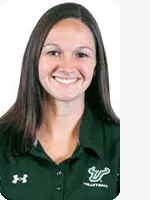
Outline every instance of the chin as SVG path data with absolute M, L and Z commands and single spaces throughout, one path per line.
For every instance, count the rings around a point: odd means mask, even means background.
M 54 98 L 57 102 L 57 100 L 60 101 L 65 102 L 69 102 L 74 100 L 78 98 L 76 97 L 69 97 L 65 98 L 67 97 L 61 98 L 63 97 L 57 97 L 59 98 Z
M 63 96 L 50 95 L 50 99 L 51 97 L 52 99 L 57 101 L 58 99 L 58 101 L 67 102 L 79 99 L 80 98 L 84 98 L 83 95 L 79 95 L 73 96 L 75 95 L 71 96 L 69 96 L 63 95 L 65 96 L 61 95 Z

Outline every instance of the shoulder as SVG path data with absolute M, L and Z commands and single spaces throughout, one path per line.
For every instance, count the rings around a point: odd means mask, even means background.
M 0 157 L 1 157 L 4 151 L 4 148 L 7 146 L 8 142 L 8 135 L 6 131 L 5 130 L 5 126 L 0 124 Z
M 103 125 L 104 131 L 105 133 L 109 138 L 110 139 L 114 141 L 116 141 L 120 140 L 120 124 L 119 124 L 115 122 L 104 122 Z
M 4 134 L 0 133 L 0 169 L 1 171 L 1 167 L 2 163 L 5 150 L 4 148 L 5 148 L 6 143 L 6 139 Z
M 103 144 L 104 150 L 106 154 L 109 157 L 117 157 L 115 156 L 119 157 L 120 155 L 120 124 L 114 123 L 116 122 L 111 122 L 103 121 L 102 124 L 102 128 L 103 126 L 102 130 Z
M 2 156 L 3 150 L 6 143 L 6 136 L 5 135 L 0 133 L 0 158 Z

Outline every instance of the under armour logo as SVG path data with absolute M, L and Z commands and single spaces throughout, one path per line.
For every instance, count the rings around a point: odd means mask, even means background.
M 25 183 L 27 182 L 27 179 L 28 175 L 26 174 L 24 174 L 23 177 L 18 177 L 18 175 L 13 175 L 14 180 L 12 182 L 13 184 L 17 184 L 18 181 L 22 181 L 20 182 Z
M 109 174 L 110 173 L 110 169 L 106 167 L 104 170 L 96 170 L 96 167 L 94 166 L 90 168 L 89 168 L 88 172 L 91 174 L 90 179 L 89 177 L 90 182 L 96 182 L 101 181 L 102 183 L 102 180 L 101 180 L 103 176 Z

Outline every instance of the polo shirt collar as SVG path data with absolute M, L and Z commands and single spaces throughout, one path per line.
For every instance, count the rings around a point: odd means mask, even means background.
M 82 148 L 83 147 L 85 149 L 89 149 L 93 151 L 99 158 L 101 158 L 103 151 L 102 153 L 103 148 L 102 137 L 102 125 L 100 119 L 97 119 L 94 115 L 92 111 L 89 107 L 87 103 L 85 103 L 85 107 L 81 123 L 80 129 L 79 142 Z M 36 147 L 38 140 L 35 140 L 32 146 L 28 147 L 27 145 L 23 145 L 22 148 L 22 149 L 19 154 L 18 154 L 14 156 L 18 156 L 18 155 L 33 151 Z

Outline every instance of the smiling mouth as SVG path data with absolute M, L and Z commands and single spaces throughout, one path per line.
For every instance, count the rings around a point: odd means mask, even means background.
M 71 84 L 76 82 L 80 79 L 78 78 L 67 78 L 55 77 L 56 76 L 52 77 L 53 79 L 59 83 L 67 84 Z

